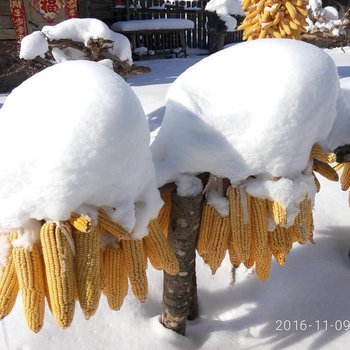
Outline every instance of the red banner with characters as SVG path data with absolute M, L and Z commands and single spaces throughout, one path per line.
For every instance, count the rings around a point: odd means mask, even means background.
M 59 12 L 65 9 L 67 19 L 68 18 L 74 18 L 78 17 L 77 0 L 30 0 L 30 4 L 33 9 L 42 17 L 49 23 L 53 22 Z M 27 30 L 25 14 L 25 9 L 24 5 L 23 0 L 9 0 L 14 28 L 16 33 L 16 39 L 19 43 L 27 34 Z
M 10 6 L 12 17 L 12 21 L 15 29 L 16 37 L 16 41 L 19 43 L 23 38 L 23 37 L 27 35 L 27 30 L 25 16 L 25 12 L 24 7 L 23 0 L 10 0 Z
M 77 18 L 78 16 L 77 0 L 66 0 L 66 12 L 67 18 Z

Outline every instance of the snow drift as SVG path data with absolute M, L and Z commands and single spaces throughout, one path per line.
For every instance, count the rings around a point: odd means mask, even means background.
M 56 221 L 67 220 L 72 212 L 92 215 L 97 207 L 116 208 L 115 214 L 111 218 L 118 222 L 136 238 L 146 234 L 148 221 L 155 217 L 162 204 L 156 185 L 155 173 L 149 148 L 149 132 L 145 115 L 138 99 L 123 79 L 103 64 L 86 61 L 69 61 L 48 68 L 27 80 L 10 94 L 0 112 L 0 127 L 2 131 L 0 142 L 0 160 L 1 164 L 0 181 L 0 232 L 24 226 L 29 219 L 43 219 Z

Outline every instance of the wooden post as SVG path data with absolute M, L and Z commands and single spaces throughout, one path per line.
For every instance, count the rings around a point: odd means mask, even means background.
M 187 318 L 193 320 L 198 315 L 198 305 L 195 264 L 197 236 L 199 232 L 203 198 L 202 194 L 192 197 L 181 197 L 173 192 L 172 201 L 172 207 L 170 217 L 170 224 L 168 236 L 169 244 L 173 249 L 179 261 L 180 271 L 176 276 L 172 276 L 164 272 L 162 323 L 165 327 L 185 336 Z

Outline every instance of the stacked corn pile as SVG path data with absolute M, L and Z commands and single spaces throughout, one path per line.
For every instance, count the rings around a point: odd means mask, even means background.
M 21 292 L 25 317 L 29 328 L 36 333 L 41 330 L 44 320 L 45 298 L 58 325 L 62 328 L 67 328 L 73 320 L 76 299 L 78 299 L 86 320 L 92 317 L 98 308 L 101 292 L 105 293 L 110 309 L 119 310 L 128 291 L 128 281 L 130 283 L 134 296 L 142 302 L 146 300 L 148 288 L 146 272 L 147 258 L 158 269 L 163 269 L 170 274 L 177 274 L 179 267 L 178 262 L 174 253 L 171 249 L 161 228 L 156 219 L 150 222 L 148 235 L 141 240 L 132 240 L 130 236 L 119 224 L 112 221 L 105 211 L 100 210 L 95 220 L 79 215 L 73 214 L 68 222 L 46 222 L 41 227 L 39 237 L 30 245 L 20 245 L 22 232 L 18 232 L 2 235 L 7 241 L 9 247 L 6 262 L 0 269 L 0 320 L 8 315 L 14 306 L 18 292 Z
M 307 11 L 306 7 L 308 2 L 304 0 L 242 0 L 242 8 L 246 11 L 246 16 L 243 22 L 238 28 L 240 30 L 244 30 L 243 39 L 245 40 L 249 40 L 261 38 L 287 38 L 300 39 L 301 33 L 306 32 L 305 27 L 309 25 L 306 21 L 307 15 Z
M 273 256 L 280 265 L 285 265 L 286 257 L 291 249 L 294 242 L 302 244 L 313 241 L 313 231 L 312 200 L 306 196 L 300 203 L 299 212 L 292 225 L 287 225 L 287 211 L 279 202 L 266 199 L 256 198 L 247 193 L 244 185 L 233 185 L 215 177 L 211 175 L 211 179 L 215 179 L 216 185 L 219 195 L 226 192 L 226 200 L 228 204 L 228 210 L 217 210 L 218 206 L 213 206 L 209 200 L 205 201 L 202 215 L 201 224 L 197 248 L 199 254 L 210 267 L 213 275 L 222 263 L 227 250 L 233 266 L 237 267 L 242 263 L 248 268 L 255 266 L 256 275 L 262 280 L 268 279 Z M 310 176 L 314 176 L 315 186 L 319 189 L 319 183 L 314 172 L 317 172 L 329 179 L 335 181 L 339 180 L 335 170 L 328 163 L 335 162 L 335 155 L 322 149 L 318 144 L 312 148 L 310 159 Z M 207 186 L 212 187 L 209 183 L 214 181 L 210 179 Z

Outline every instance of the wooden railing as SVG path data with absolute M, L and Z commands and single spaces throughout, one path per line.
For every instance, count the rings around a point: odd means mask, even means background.
M 186 38 L 187 46 L 191 48 L 208 49 L 209 43 L 209 36 L 206 27 L 206 19 L 205 8 L 207 1 L 205 0 L 181 1 L 173 1 L 170 3 L 166 3 L 162 0 L 139 0 L 135 1 L 125 0 L 124 4 L 111 9 L 114 21 L 135 20 L 165 18 L 181 18 L 188 19 L 194 22 L 194 29 L 186 31 Z M 242 41 L 242 36 L 240 32 L 227 33 L 226 37 L 225 44 Z

